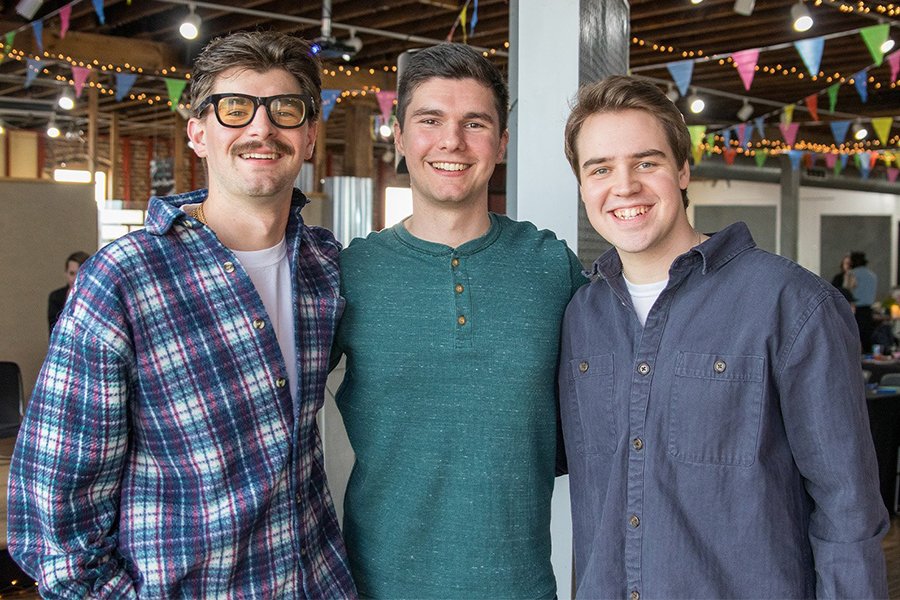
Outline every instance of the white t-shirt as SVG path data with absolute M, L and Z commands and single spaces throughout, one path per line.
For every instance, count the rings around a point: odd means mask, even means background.
M 668 279 L 647 284 L 637 284 L 631 283 L 628 279 L 623 276 L 634 307 L 642 326 L 645 325 L 647 317 L 653 305 L 660 294 L 665 288 L 668 282 Z
M 250 277 L 261 298 L 275 332 L 282 355 L 285 360 L 292 398 L 296 399 L 298 382 L 297 357 L 295 342 L 295 331 L 292 298 L 291 274 L 287 251 L 286 242 L 284 237 L 280 243 L 271 248 L 255 251 L 233 251 L 239 261 Z

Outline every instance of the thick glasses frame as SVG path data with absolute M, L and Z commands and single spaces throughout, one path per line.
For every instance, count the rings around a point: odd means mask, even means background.
M 265 97 L 260 97 L 239 93 L 218 93 L 209 96 L 201 102 L 197 109 L 197 116 L 202 115 L 206 108 L 211 105 L 217 120 L 222 126 L 230 128 L 243 128 L 250 124 L 253 120 L 259 107 L 264 105 L 270 122 L 278 128 L 287 129 L 292 129 L 301 127 L 307 122 L 313 106 L 312 98 L 308 95 L 294 94 L 284 94 Z M 253 110 L 244 124 L 229 124 L 223 121 L 219 113 L 219 104 L 221 100 L 230 97 L 238 97 L 250 100 L 253 104 Z M 303 117 L 297 125 L 280 125 L 271 113 L 271 102 L 287 98 L 300 100 L 304 109 Z

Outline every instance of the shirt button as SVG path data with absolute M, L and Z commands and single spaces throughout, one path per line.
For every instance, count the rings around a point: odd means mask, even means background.
M 454 257 L 451 261 L 451 266 L 455 268 L 459 266 L 460 262 L 459 259 Z
M 589 369 L 589 365 L 588 361 L 582 361 L 581 363 L 580 361 L 578 368 L 581 373 L 586 373 Z
M 461 284 L 456 284 L 454 289 L 457 294 L 461 294 L 464 290 L 464 286 Z
M 726 370 L 727 364 L 726 366 L 726 362 L 720 359 L 715 361 L 714 365 L 714 369 L 716 373 L 722 373 Z
M 466 324 L 467 321 L 465 316 L 464 315 L 460 315 L 457 320 L 458 325 L 462 326 Z
M 227 262 L 223 263 L 223 268 L 226 273 L 231 273 L 235 271 L 235 267 L 233 263 L 230 261 L 225 261 Z
M 643 362 L 638 365 L 637 370 L 638 373 L 645 376 L 649 374 L 651 370 L 650 366 L 647 362 Z
M 644 446 L 643 442 L 641 438 L 638 437 L 633 439 L 632 444 L 634 450 L 638 451 L 642 450 L 643 446 Z
M 633 515 L 629 518 L 629 522 L 632 527 L 635 528 L 639 527 L 640 523 L 640 519 L 635 515 Z
M 193 228 L 195 224 L 193 221 L 190 220 L 186 220 L 182 223 L 188 228 Z
M 280 388 L 284 388 L 285 387 L 287 382 L 285 378 L 281 377 L 280 377 L 276 379 L 275 383 L 276 387 Z M 298 494 L 298 498 L 299 500 L 299 496 Z
M 640 594 L 638 591 L 634 590 L 630 593 L 630 600 L 639 600 L 640 598 Z
M 261 319 L 254 319 L 253 323 L 253 327 L 258 330 L 262 330 L 265 326 L 265 322 Z

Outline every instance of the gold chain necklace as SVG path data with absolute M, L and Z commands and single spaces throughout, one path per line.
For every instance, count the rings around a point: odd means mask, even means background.
M 203 209 L 203 203 L 200 203 L 197 208 L 193 214 L 194 218 L 203 224 L 208 226 L 208 225 Z

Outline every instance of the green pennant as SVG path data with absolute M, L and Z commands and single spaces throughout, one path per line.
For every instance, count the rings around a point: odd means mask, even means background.
M 0 63 L 7 58 L 7 54 L 12 50 L 15 37 L 17 31 L 11 31 L 5 34 L 5 43 L 2 56 L 0 56 Z
M 165 78 L 165 80 L 170 102 L 171 100 L 171 111 L 175 111 L 182 94 L 187 84 L 187 80 L 183 79 Z
M 702 158 L 702 151 L 701 144 L 703 141 L 706 131 L 706 125 L 694 125 L 688 127 L 690 135 L 692 151 L 695 165 L 699 164 Z
M 766 161 L 768 157 L 768 150 L 757 150 L 754 155 L 754 159 L 757 167 L 762 167 Z
M 843 168 L 843 166 L 841 160 L 836 160 L 833 168 L 833 172 L 834 176 L 838 176 L 841 172 Z
M 706 133 L 706 137 L 705 141 L 707 146 L 706 153 L 707 156 L 710 156 L 715 145 L 715 132 Z
M 882 44 L 888 39 L 889 35 L 890 23 L 882 23 L 863 28 L 859 32 L 873 58 L 875 66 L 881 66 L 883 61 L 884 53 L 881 49 Z
M 871 121 L 873 128 L 878 138 L 884 146 L 887 144 L 887 140 L 890 133 L 894 118 L 890 116 L 885 117 L 880 117 L 872 118 Z
M 827 91 L 829 99 L 829 111 L 834 112 L 836 105 L 840 83 L 835 83 L 827 88 Z
M 794 110 L 797 104 L 789 104 L 784 106 L 783 112 L 782 114 L 781 123 L 788 125 L 792 124 Z

